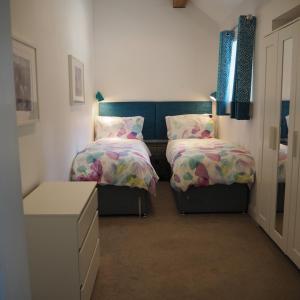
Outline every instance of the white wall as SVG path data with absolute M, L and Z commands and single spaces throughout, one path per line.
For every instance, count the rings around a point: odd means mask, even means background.
M 75 154 L 90 142 L 93 136 L 92 111 L 95 104 L 94 98 L 93 77 L 93 11 L 92 0 L 53 0 L 49 1 L 31 0 L 11 0 L 12 31 L 13 35 L 31 44 L 37 48 L 37 62 L 40 120 L 32 125 L 24 126 L 19 128 L 19 140 L 23 193 L 27 193 L 43 180 L 67 180 L 72 160 Z M 81 106 L 69 106 L 68 53 L 83 61 L 85 69 L 85 88 L 86 104 Z
M 272 20 L 287 11 L 300 4 L 300 0 L 273 0 L 265 2 L 262 6 L 259 1 L 255 1 L 251 4 L 246 2 L 223 24 L 222 28 L 225 29 L 232 28 L 237 22 L 238 16 L 242 14 L 253 14 L 257 16 L 256 46 L 255 51 L 254 82 L 253 105 L 253 118 L 249 121 L 241 121 L 233 120 L 228 117 L 219 117 L 219 132 L 220 138 L 235 142 L 244 146 L 250 150 L 254 156 L 256 161 L 257 179 L 258 181 L 260 178 L 262 131 L 262 123 L 263 119 L 262 114 L 263 110 L 264 82 L 263 66 L 264 62 L 264 55 L 263 42 L 264 36 L 272 31 Z M 251 212 L 254 217 L 256 217 L 256 190 L 254 190 L 252 201 Z
M 21 187 L 17 140 L 16 116 L 15 109 L 16 111 L 13 81 L 10 31 L 9 0 L 2 0 L 0 3 L 0 68 L 1 72 L 0 81 L 0 138 L 1 142 L 0 151 L 0 233 L 0 300 L 30 300 L 30 294 L 28 270 L 26 251 L 23 214 L 21 196 Z
M 96 62 L 95 85 L 104 95 L 107 100 L 181 100 L 208 100 L 210 93 L 216 89 L 219 30 L 219 26 L 199 9 L 191 3 L 184 9 L 174 9 L 170 0 L 95 0 L 94 14 L 95 26 L 95 50 Z
M 21 169 L 22 190 L 25 195 L 43 180 L 67 180 L 72 160 L 75 154 L 93 139 L 93 129 L 92 116 L 97 110 L 94 94 L 96 88 L 100 89 L 107 99 L 116 99 L 161 100 L 168 99 L 207 100 L 210 93 L 215 89 L 217 74 L 218 41 L 219 29 L 217 24 L 191 4 L 185 9 L 173 9 L 171 1 L 159 0 L 96 0 L 93 7 L 93 0 L 54 0 L 50 1 L 28 0 L 11 0 L 12 34 L 37 48 L 37 64 L 40 119 L 35 124 L 18 127 Z M 82 106 L 69 106 L 68 54 L 72 54 L 85 63 L 85 80 L 86 104 Z M 96 72 L 94 77 L 94 64 L 96 60 Z M 97 55 L 94 61 L 94 49 Z M 96 83 L 94 90 L 94 79 Z

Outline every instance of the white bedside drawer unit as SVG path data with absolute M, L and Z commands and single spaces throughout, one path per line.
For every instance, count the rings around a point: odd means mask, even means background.
M 96 213 L 92 224 L 90 227 L 89 231 L 82 247 L 79 253 L 79 258 L 80 276 L 81 284 L 83 284 L 86 278 L 86 277 L 92 257 L 96 247 L 99 235 L 98 224 L 98 213 Z
M 24 199 L 24 209 L 30 271 L 33 300 L 83 300 L 90 299 L 99 266 L 99 249 L 100 245 L 98 228 L 97 197 L 96 182 L 47 182 L 42 184 L 34 191 Z
M 97 243 L 92 259 L 87 275 L 86 280 L 84 284 L 81 289 L 81 300 L 89 300 L 92 294 L 94 282 L 95 282 L 98 270 L 99 264 L 99 251 L 100 249 L 99 240 L 98 238 Z
M 94 218 L 95 212 L 97 209 L 98 204 L 97 197 L 97 189 L 95 189 L 88 202 L 85 209 L 80 218 L 78 224 L 78 230 L 79 248 L 81 248 L 81 247 L 92 222 Z

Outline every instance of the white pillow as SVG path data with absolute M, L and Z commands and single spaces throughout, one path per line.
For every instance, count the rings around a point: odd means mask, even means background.
M 166 120 L 168 139 L 173 140 L 177 139 L 200 138 L 213 138 L 214 136 L 215 126 L 214 121 L 211 115 L 205 114 L 187 114 L 189 115 L 166 116 Z
M 136 139 L 143 140 L 142 130 L 144 122 L 144 118 L 140 116 L 128 117 L 119 117 L 101 116 L 97 116 L 95 120 L 96 139 L 106 138 L 111 137 L 116 137 L 126 139 Z

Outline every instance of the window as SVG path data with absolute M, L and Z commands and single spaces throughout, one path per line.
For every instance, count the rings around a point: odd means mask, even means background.
M 230 114 L 231 110 L 231 104 L 233 97 L 234 82 L 235 76 L 236 57 L 237 44 L 237 40 L 235 39 L 232 43 L 231 59 L 229 76 L 228 85 L 228 98 L 227 96 L 228 101 L 226 104 L 226 114 Z

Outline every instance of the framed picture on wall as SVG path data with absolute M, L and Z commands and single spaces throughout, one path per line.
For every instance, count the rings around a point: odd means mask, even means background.
M 77 59 L 71 55 L 68 56 L 69 64 L 69 73 L 70 95 L 70 101 L 72 105 L 75 104 L 84 104 L 85 102 L 84 79 L 84 64 Z
M 28 44 L 14 38 L 13 38 L 12 42 L 13 54 L 13 59 L 14 81 L 15 87 L 16 105 L 16 109 L 17 123 L 19 126 L 28 124 L 33 122 L 37 120 L 39 116 L 38 109 L 38 102 L 37 79 L 37 72 L 36 49 Z

